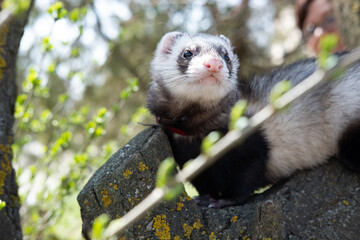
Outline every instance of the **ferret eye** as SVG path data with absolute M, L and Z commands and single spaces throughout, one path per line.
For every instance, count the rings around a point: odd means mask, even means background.
M 230 58 L 227 52 L 224 56 L 224 58 L 226 62 L 230 62 Z
M 183 58 L 187 59 L 192 57 L 193 55 L 193 54 L 190 50 L 186 50 L 183 54 Z

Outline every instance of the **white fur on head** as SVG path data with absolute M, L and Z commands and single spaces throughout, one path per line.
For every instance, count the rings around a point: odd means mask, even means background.
M 191 34 L 176 32 L 170 32 L 163 36 L 157 47 L 153 61 L 151 63 L 151 73 L 154 81 L 161 81 L 161 85 L 165 87 L 175 98 L 185 102 L 193 102 L 202 103 L 206 105 L 214 104 L 219 101 L 231 91 L 237 88 L 237 70 L 239 66 L 238 58 L 233 52 L 230 40 L 223 36 L 216 36 L 205 34 Z M 204 60 L 210 58 L 220 59 L 223 63 L 223 67 L 220 72 L 215 73 L 214 76 L 219 79 L 218 84 L 208 84 L 204 82 L 201 83 L 200 79 L 204 78 L 209 74 L 203 64 Z M 195 51 L 198 47 L 202 53 L 193 56 L 186 71 L 182 72 L 179 68 L 178 60 L 186 49 Z M 226 51 L 231 59 L 232 69 L 230 74 L 226 63 L 222 56 L 220 56 L 217 50 L 217 46 L 222 46 Z
M 225 40 L 225 41 L 228 45 L 229 46 L 231 47 L 231 43 L 229 39 L 225 36 L 221 34 L 219 37 L 224 40 Z
M 181 35 L 181 33 L 179 32 L 173 31 L 175 32 L 170 32 L 164 35 L 161 40 L 158 44 L 157 46 L 156 53 L 155 55 L 162 54 L 171 54 L 171 49 L 175 41 L 177 36 Z

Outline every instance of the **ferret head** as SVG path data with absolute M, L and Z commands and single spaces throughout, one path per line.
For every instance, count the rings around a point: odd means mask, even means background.
M 164 89 L 170 95 L 175 99 L 179 99 L 183 102 L 196 102 L 200 104 L 207 105 L 218 102 L 230 92 L 237 89 L 237 70 L 239 66 L 239 62 L 237 57 L 234 53 L 229 39 L 222 35 L 216 36 L 205 34 L 191 34 L 176 32 L 170 32 L 163 36 L 157 47 L 153 61 L 151 63 L 151 74 L 153 78 L 153 84 Z

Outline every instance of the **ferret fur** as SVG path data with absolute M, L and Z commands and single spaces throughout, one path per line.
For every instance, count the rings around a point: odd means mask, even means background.
M 312 167 L 325 162 L 330 156 L 338 155 L 349 166 L 356 170 L 360 170 L 360 68 L 358 63 L 348 69 L 344 75 L 337 81 L 327 83 L 295 101 L 288 109 L 272 117 L 240 146 L 231 151 L 194 179 L 193 183 L 201 195 L 197 199 L 198 204 L 211 207 L 221 207 L 244 203 L 253 191 L 260 187 L 290 175 L 296 170 Z M 267 75 L 254 77 L 249 83 L 239 83 L 237 79 L 238 60 L 232 49 L 230 42 L 226 37 L 203 34 L 192 34 L 172 32 L 165 35 L 158 44 L 151 66 L 152 81 L 149 88 L 147 99 L 147 108 L 159 119 L 159 123 L 165 126 L 177 162 L 181 166 L 188 160 L 196 157 L 200 152 L 201 141 L 210 132 L 219 131 L 225 134 L 228 130 L 229 112 L 238 99 L 248 100 L 247 116 L 251 116 L 267 104 L 270 91 L 276 83 L 282 80 L 289 80 L 296 85 L 314 72 L 316 68 L 316 59 L 307 59 L 274 71 Z M 222 60 L 222 68 L 216 73 L 210 72 L 203 64 L 210 59 Z M 184 52 L 189 50 L 194 55 L 189 59 L 184 58 Z M 173 132 L 171 128 L 179 129 L 186 134 L 182 135 Z M 231 61 L 226 61 L 225 54 L 229 57 Z

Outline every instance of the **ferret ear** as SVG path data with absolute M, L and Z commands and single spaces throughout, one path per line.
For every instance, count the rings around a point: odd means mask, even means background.
M 224 35 L 220 35 L 220 38 L 224 40 L 229 46 L 230 47 L 231 47 L 231 43 L 229 39 L 225 36 Z
M 163 54 L 171 54 L 171 49 L 177 37 L 181 35 L 183 33 L 179 32 L 170 32 L 166 34 L 165 34 L 162 38 L 157 47 L 157 51 Z

